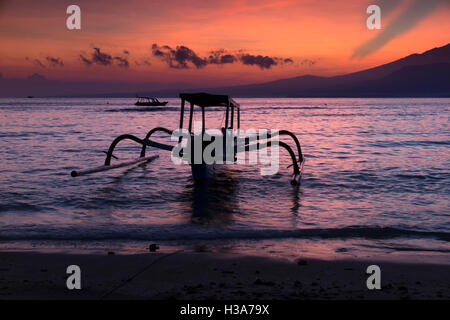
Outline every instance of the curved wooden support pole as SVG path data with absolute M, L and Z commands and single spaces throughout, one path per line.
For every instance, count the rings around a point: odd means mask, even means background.
M 296 185 L 301 174 L 301 169 L 303 166 L 303 162 L 304 161 L 300 162 L 300 167 L 294 152 L 289 145 L 281 141 L 278 141 L 279 146 L 280 146 L 287 150 L 290 156 L 292 161 L 293 171 L 293 177 L 291 181 L 291 185 Z M 256 150 L 268 147 L 270 147 L 272 143 L 271 141 L 267 141 L 262 143 L 258 142 L 254 144 L 245 146 L 245 151 Z
M 282 135 L 287 135 L 291 137 L 294 141 L 297 147 L 299 159 L 298 160 L 301 164 L 304 160 L 301 148 L 299 141 L 295 135 L 291 132 L 287 130 L 280 130 L 279 133 L 280 137 Z
M 165 128 L 163 127 L 156 127 L 152 129 L 147 133 L 147 134 L 144 140 L 148 140 L 154 132 L 161 131 L 166 133 L 170 135 L 172 135 L 172 132 L 174 131 Z M 140 156 L 143 157 L 145 157 L 146 150 L 146 146 L 147 146 L 144 142 L 143 144 Z
M 292 150 L 289 145 L 281 141 L 279 141 L 279 145 L 286 149 L 289 153 L 291 157 L 293 164 L 294 171 L 294 175 L 299 175 L 300 173 L 300 169 L 297 160 L 295 156 L 295 154 Z
M 291 185 L 297 185 L 301 176 L 304 163 L 304 159 L 302 154 L 301 152 L 300 145 L 297 139 L 293 134 L 288 131 L 289 135 L 292 135 L 295 141 L 296 141 L 297 147 L 299 151 L 299 159 L 298 163 L 294 153 L 290 147 L 290 146 L 285 143 L 281 141 L 279 141 L 280 146 L 283 146 L 290 154 L 291 158 L 293 162 L 294 172 L 291 181 Z
M 298 153 L 298 162 L 301 163 L 305 160 L 304 159 L 302 152 L 301 146 L 298 139 L 297 138 L 293 133 L 287 130 L 279 130 L 278 132 L 278 136 L 285 135 L 290 136 L 294 141 L 296 145 Z M 271 139 L 277 134 L 269 134 L 268 137 L 264 138 L 270 141 L 269 139 Z M 257 139 L 258 143 L 260 143 L 259 140 L 262 137 L 258 136 Z
M 171 135 L 173 131 L 163 127 L 156 127 L 152 129 L 147 133 L 147 134 L 145 138 L 145 139 L 149 139 L 152 134 L 157 131 L 161 131 L 165 132 L 170 135 Z
M 112 143 L 109 148 L 108 153 L 107 151 L 107 156 L 105 160 L 105 166 L 109 166 L 110 164 L 112 155 L 114 150 L 116 146 L 120 141 L 128 139 L 128 140 L 132 140 L 143 145 L 145 145 L 144 141 L 141 139 L 129 134 L 125 134 L 116 138 Z

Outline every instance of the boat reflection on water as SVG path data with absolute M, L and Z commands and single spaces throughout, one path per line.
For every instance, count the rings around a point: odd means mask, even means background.
M 238 199 L 236 197 L 238 186 L 238 178 L 235 171 L 223 167 L 212 179 L 196 180 L 192 179 L 182 194 L 183 210 L 190 214 L 190 222 L 195 224 L 214 225 L 230 225 L 233 221 L 233 215 L 240 212 Z
M 290 210 L 292 214 L 296 216 L 299 214 L 299 210 L 301 206 L 301 199 L 300 195 L 301 193 L 300 189 L 300 185 L 297 185 L 290 189 L 290 194 L 292 198 L 292 203 L 291 210 Z

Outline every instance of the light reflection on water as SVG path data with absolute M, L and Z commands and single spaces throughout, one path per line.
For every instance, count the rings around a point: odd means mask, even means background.
M 148 149 L 147 154 L 160 154 L 159 159 L 147 164 L 73 179 L 69 174 L 71 170 L 101 165 L 105 156 L 103 152 L 117 135 L 128 133 L 143 137 L 153 127 L 162 126 L 172 129 L 177 128 L 179 107 L 178 99 L 169 99 L 169 108 L 140 111 L 133 106 L 131 99 L 0 99 L 0 240 L 123 240 L 182 241 L 188 239 L 231 239 L 235 240 L 320 238 L 329 239 L 369 239 L 418 238 L 423 247 L 448 246 L 450 235 L 449 191 L 450 99 L 237 99 L 242 106 L 241 123 L 242 128 L 270 128 L 291 130 L 299 138 L 307 160 L 301 187 L 293 188 L 289 183 L 290 174 L 288 154 L 282 153 L 281 173 L 271 177 L 260 177 L 258 166 L 229 166 L 213 181 L 200 184 L 191 180 L 189 167 L 173 165 L 168 152 Z M 115 153 L 122 160 L 136 158 L 141 148 L 132 142 L 122 142 Z M 215 108 L 209 111 L 207 119 L 212 126 L 217 126 L 223 118 L 222 112 Z M 171 141 L 163 134 L 156 134 L 158 141 Z

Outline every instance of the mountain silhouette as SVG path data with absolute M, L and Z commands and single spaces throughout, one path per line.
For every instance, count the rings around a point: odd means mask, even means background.
M 420 54 L 412 54 L 408 56 L 380 66 L 348 74 L 330 77 L 323 77 L 308 75 L 278 80 L 259 84 L 216 88 L 213 92 L 224 93 L 238 97 L 350 97 L 415 96 L 450 96 L 450 43 L 442 47 L 432 49 Z

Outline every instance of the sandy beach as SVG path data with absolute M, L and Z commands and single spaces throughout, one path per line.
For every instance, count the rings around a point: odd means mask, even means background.
M 0 252 L 0 299 L 158 299 L 206 299 L 210 300 L 233 299 L 253 300 L 322 299 L 450 299 L 450 269 L 448 265 L 398 263 L 375 261 L 301 259 L 293 261 L 247 256 L 184 252 L 177 251 L 170 253 L 154 253 L 127 255 L 113 254 L 72 254 L 17 252 Z M 366 267 L 372 264 L 378 264 L 382 270 L 381 282 L 382 290 L 368 290 L 366 286 Z M 81 269 L 81 290 L 68 290 L 66 286 L 66 268 L 70 265 L 78 265 Z

